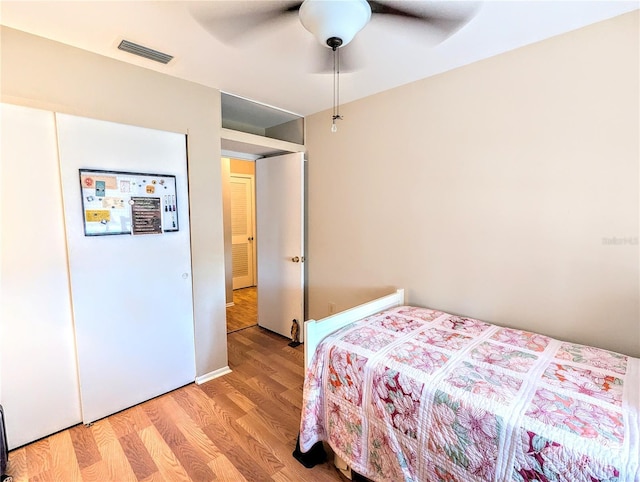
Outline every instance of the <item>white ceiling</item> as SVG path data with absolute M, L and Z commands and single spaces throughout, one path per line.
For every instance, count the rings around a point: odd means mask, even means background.
M 319 55 L 328 52 L 303 28 L 294 14 L 256 29 L 237 28 L 230 20 L 211 27 L 217 19 L 267 8 L 278 2 L 250 1 L 2 1 L 0 5 L 1 24 L 154 70 L 209 86 L 302 115 L 306 115 L 332 107 L 332 76 L 316 73 Z M 639 8 L 640 2 L 608 0 L 602 1 L 490 1 L 456 2 L 403 1 L 399 4 L 407 8 L 430 8 L 455 10 L 473 13 L 471 20 L 453 35 L 442 42 L 434 29 L 409 25 L 377 14 L 347 48 L 362 68 L 340 76 L 340 98 L 343 103 L 464 65 Z M 117 46 L 122 38 L 173 55 L 175 59 L 164 65 L 120 51 Z

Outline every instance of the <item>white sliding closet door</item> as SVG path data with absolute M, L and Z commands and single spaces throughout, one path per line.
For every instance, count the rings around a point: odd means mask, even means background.
M 9 448 L 17 447 L 81 422 L 78 376 L 76 364 L 62 202 L 54 113 L 6 104 L 1 104 L 0 109 L 2 174 L 0 187 L 2 228 L 1 236 L 0 371 L 0 400 L 5 410 Z
M 83 422 L 88 423 L 191 382 L 195 380 L 195 360 L 186 158 L 186 136 L 177 134 L 66 115 L 57 115 L 58 134 L 70 267 L 82 401 Z M 160 234 L 85 236 L 79 173 L 79 169 L 94 169 L 172 175 L 176 175 L 177 210 L 179 231 Z M 117 200 L 104 205 L 109 209 Z

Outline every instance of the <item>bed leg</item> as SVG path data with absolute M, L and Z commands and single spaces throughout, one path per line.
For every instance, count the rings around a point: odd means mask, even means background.
M 347 478 L 347 479 L 352 480 L 352 474 L 351 467 L 342 459 L 336 454 L 334 454 L 334 464 L 338 471 Z

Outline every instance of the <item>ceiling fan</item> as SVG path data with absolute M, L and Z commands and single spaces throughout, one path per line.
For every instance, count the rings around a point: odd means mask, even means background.
M 453 16 L 448 16 L 441 13 L 420 11 L 420 2 L 384 2 L 373 0 L 305 0 L 289 7 L 288 10 L 298 11 L 300 20 L 305 29 L 312 33 L 321 44 L 332 49 L 343 47 L 350 43 L 356 34 L 365 27 L 370 20 L 372 15 L 392 17 L 421 22 L 426 25 L 440 29 L 452 28 L 463 19 Z M 430 2 L 434 5 L 443 2 Z M 429 2 L 421 2 L 425 4 Z
M 373 16 L 401 20 L 436 30 L 442 38 L 446 38 L 468 22 L 479 1 L 405 1 L 351 0 L 303 0 L 305 1 L 255 2 L 237 2 L 234 6 L 243 7 L 246 11 L 230 16 L 220 16 L 194 15 L 197 21 L 211 33 L 225 43 L 232 43 L 253 30 L 281 19 L 288 18 L 297 14 L 302 25 L 306 30 L 313 34 L 320 44 L 332 51 L 334 83 L 334 105 L 332 131 L 336 131 L 335 121 L 342 118 L 339 113 L 339 89 L 340 53 L 369 22 Z
M 321 45 L 331 49 L 343 48 L 351 42 L 357 33 L 363 29 L 373 17 L 376 21 L 384 19 L 395 19 L 437 31 L 441 38 L 446 38 L 468 22 L 479 2 L 475 1 L 429 0 L 414 1 L 384 0 L 306 0 L 302 1 L 255 1 L 233 2 L 195 2 L 191 12 L 195 19 L 210 33 L 224 43 L 233 44 L 250 35 L 262 27 L 273 27 L 275 22 L 289 19 L 297 15 L 302 26 L 314 35 Z M 219 8 L 220 3 L 224 3 L 226 8 Z

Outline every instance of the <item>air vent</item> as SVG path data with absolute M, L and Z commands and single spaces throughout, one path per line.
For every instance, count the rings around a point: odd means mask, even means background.
M 166 64 L 173 59 L 173 56 L 136 44 L 132 42 L 126 40 L 122 40 L 118 47 L 118 49 L 152 60 L 165 64 Z

